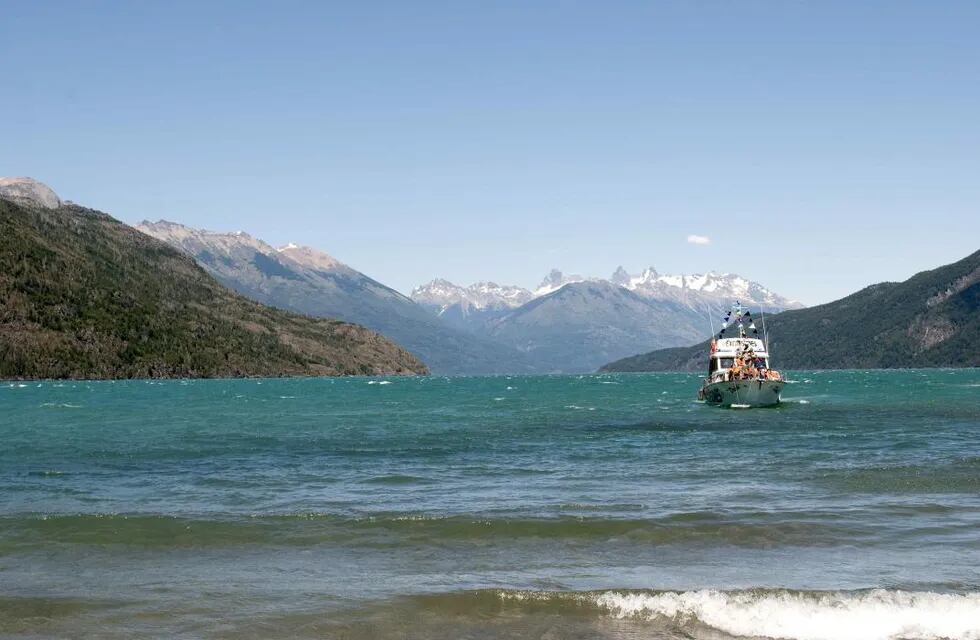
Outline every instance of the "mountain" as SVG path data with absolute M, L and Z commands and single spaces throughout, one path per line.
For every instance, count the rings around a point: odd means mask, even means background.
M 192 257 L 207 271 L 225 285 L 257 301 L 279 308 L 310 315 L 335 318 L 364 325 L 391 338 L 416 355 L 437 374 L 477 374 L 527 372 L 534 370 L 521 353 L 454 328 L 407 297 L 320 251 L 294 244 L 276 248 L 243 232 L 223 233 L 201 230 L 162 220 L 154 223 L 144 221 L 137 226 L 140 231 L 166 242 Z
M 901 283 L 888 282 L 872 285 L 840 300 L 811 308 L 787 311 L 766 318 L 774 364 L 786 369 L 880 368 L 980 366 L 980 255 L 979 251 L 955 263 L 920 273 Z M 615 361 L 601 368 L 607 371 L 699 370 L 704 366 L 707 341 L 690 347 L 660 350 Z
M 60 207 L 62 202 L 55 192 L 48 186 L 30 177 L 0 177 L 0 198 L 28 206 L 37 206 L 50 209 Z
M 587 281 L 567 284 L 516 309 L 490 326 L 488 332 L 491 338 L 524 351 L 540 366 L 551 371 L 571 372 L 592 371 L 604 362 L 631 353 L 643 345 L 665 346 L 688 343 L 704 334 L 705 316 L 674 302 L 652 300 L 606 281 Z
M 266 307 L 227 290 L 182 253 L 98 211 L 64 203 L 29 182 L 12 197 L 8 181 L 0 198 L 0 378 L 139 378 L 426 373 L 425 366 L 405 350 L 366 328 L 333 320 L 311 318 Z
M 525 289 L 515 286 L 501 285 L 491 282 L 480 282 L 464 288 L 443 279 L 437 279 L 412 291 L 411 298 L 419 303 L 439 307 L 444 309 L 453 304 L 459 304 L 476 309 L 492 307 L 514 308 L 531 300 L 535 296 Z
M 534 298 L 534 294 L 527 290 L 516 286 L 501 285 L 491 282 L 479 282 L 464 288 L 443 279 L 436 279 L 413 290 L 410 299 L 436 315 L 446 323 L 461 330 L 471 332 L 484 332 L 491 323 Z
M 637 275 L 629 275 L 621 266 L 613 276 L 622 286 L 646 298 L 675 301 L 703 312 L 709 308 L 717 311 L 728 307 L 736 300 L 770 313 L 793 308 L 802 308 L 802 304 L 773 292 L 762 285 L 735 274 L 709 272 L 704 274 L 684 275 L 661 275 L 652 266 Z
M 436 279 L 413 290 L 410 296 L 414 301 L 460 328 L 480 333 L 485 330 L 489 324 L 531 300 L 555 292 L 567 284 L 605 282 L 621 287 L 647 299 L 674 302 L 704 315 L 713 310 L 715 314 L 737 300 L 770 313 L 802 307 L 800 303 L 775 293 L 763 286 L 736 274 L 711 272 L 691 275 L 661 275 L 652 266 L 637 275 L 630 275 L 622 266 L 608 279 L 566 274 L 554 268 L 533 291 L 515 286 L 483 282 L 463 287 L 442 279 Z
M 602 281 L 598 278 L 588 278 L 575 274 L 566 274 L 557 269 L 552 269 L 533 292 L 534 297 L 546 295 L 555 291 L 568 284 L 589 281 Z
M 434 280 L 413 290 L 411 298 L 454 327 L 520 350 L 539 368 L 548 371 L 590 371 L 610 360 L 658 345 L 664 347 L 683 345 L 710 332 L 709 314 L 716 314 L 736 300 L 772 312 L 802 306 L 736 274 L 660 275 L 653 267 L 633 276 L 621 267 L 609 279 L 587 278 L 553 269 L 534 290 L 486 282 L 462 287 L 443 279 Z

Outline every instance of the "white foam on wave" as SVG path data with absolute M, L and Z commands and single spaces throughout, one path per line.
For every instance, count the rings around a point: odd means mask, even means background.
M 980 640 L 980 593 L 948 594 L 877 589 L 861 593 L 831 592 L 824 593 L 772 592 L 726 592 L 707 590 L 676 593 L 646 594 L 607 592 L 595 596 L 597 604 L 619 618 L 669 618 L 685 622 L 695 620 L 735 636 L 760 636 L 798 640 L 933 640 L 943 638 L 954 640 Z

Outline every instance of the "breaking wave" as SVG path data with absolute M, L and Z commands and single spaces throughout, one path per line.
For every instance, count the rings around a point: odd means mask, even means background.
M 974 640 L 980 638 L 980 591 L 960 594 L 878 589 L 863 591 L 802 591 L 755 589 L 740 591 L 703 590 L 682 592 L 614 591 L 575 593 L 523 591 L 497 591 L 497 596 L 506 603 L 535 608 L 551 605 L 559 609 L 594 609 L 598 614 L 615 618 L 664 625 L 684 634 L 702 635 L 697 630 L 706 631 L 705 627 L 736 637 L 761 637 L 801 640 L 931 640 L 935 639 Z
M 900 638 L 911 639 L 951 638 L 966 639 L 980 638 L 980 593 L 961 595 L 880 590 L 859 593 L 808 593 L 781 591 L 771 592 L 738 592 L 700 591 L 679 593 L 637 594 L 604 593 L 596 596 L 596 603 L 616 616 L 649 618 L 664 617 L 679 620 L 697 621 L 735 636 L 762 636 L 803 640 L 868 640 Z

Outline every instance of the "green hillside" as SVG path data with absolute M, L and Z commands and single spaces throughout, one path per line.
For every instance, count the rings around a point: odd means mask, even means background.
M 230 291 L 204 272 L 190 257 L 102 213 L 70 204 L 51 209 L 0 200 L 0 378 L 135 378 L 425 373 L 425 366 L 401 347 L 362 327 L 333 320 L 311 318 L 266 307 Z
M 979 251 L 955 263 L 917 274 L 905 282 L 875 284 L 837 301 L 811 308 L 783 312 L 766 318 L 774 365 L 786 369 L 953 367 L 980 367 L 980 255 Z M 707 341 L 690 347 L 659 350 L 615 361 L 602 367 L 602 371 L 700 370 L 706 361 Z

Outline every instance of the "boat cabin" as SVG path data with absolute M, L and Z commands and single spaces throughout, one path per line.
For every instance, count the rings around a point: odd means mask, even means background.
M 729 369 L 734 365 L 736 357 L 751 352 L 757 369 L 769 369 L 769 359 L 764 342 L 760 339 L 750 338 L 724 338 L 713 341 L 709 360 L 708 373 L 709 379 L 723 378 Z

